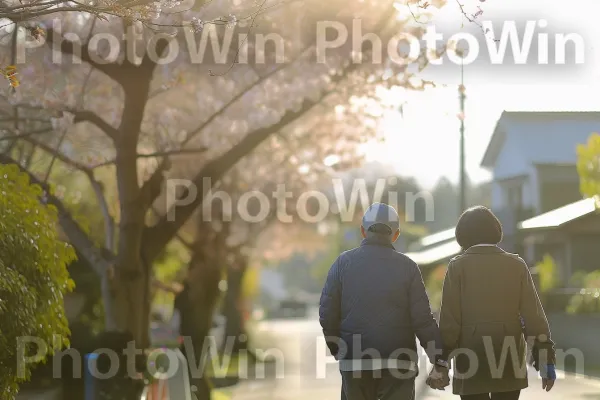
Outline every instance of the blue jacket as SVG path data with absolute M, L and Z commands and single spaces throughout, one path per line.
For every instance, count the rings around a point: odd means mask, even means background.
M 373 359 L 378 357 L 384 360 L 396 359 L 411 362 L 418 365 L 415 335 L 419 340 L 422 347 L 428 351 L 428 357 L 432 363 L 441 358 L 442 345 L 440 332 L 431 310 L 420 270 L 416 263 L 402 253 L 397 252 L 387 238 L 374 237 L 363 240 L 360 247 L 342 253 L 332 265 L 322 292 L 320 303 L 320 322 L 331 353 L 340 361 Z M 369 354 L 368 349 L 373 349 L 374 353 Z

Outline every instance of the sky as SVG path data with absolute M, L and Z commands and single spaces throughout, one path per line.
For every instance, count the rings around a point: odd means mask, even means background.
M 600 109 L 600 27 L 595 16 L 600 15 L 600 0 L 580 0 L 567 2 L 563 0 L 460 0 L 467 10 L 476 10 L 478 4 L 485 13 L 479 18 L 502 22 L 510 19 L 522 21 L 546 19 L 547 29 L 538 29 L 535 33 L 547 32 L 551 38 L 557 33 L 577 33 L 584 39 L 584 65 L 552 67 L 529 64 L 522 66 L 492 66 L 475 63 L 464 66 L 464 82 L 466 89 L 465 116 L 466 164 L 468 174 L 475 183 L 490 180 L 490 173 L 479 166 L 497 121 L 503 110 L 588 111 Z M 443 175 L 457 183 L 459 175 L 459 111 L 458 88 L 462 69 L 446 60 L 444 67 L 426 68 L 420 76 L 435 82 L 438 87 L 422 92 L 407 91 L 402 94 L 403 112 L 395 111 L 388 112 L 381 124 L 386 140 L 382 143 L 370 143 L 364 148 L 368 161 L 378 161 L 391 166 L 401 175 L 414 176 L 424 187 L 432 187 Z M 447 0 L 447 4 L 431 22 L 442 30 L 449 29 L 446 38 L 461 30 L 478 35 L 482 42 L 480 57 L 488 57 L 483 30 L 466 20 L 462 29 L 462 15 L 455 0 Z M 513 60 L 510 51 L 505 59 Z M 551 45 L 551 60 L 555 48 Z

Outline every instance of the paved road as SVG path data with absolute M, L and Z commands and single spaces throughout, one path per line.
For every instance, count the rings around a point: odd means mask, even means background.
M 520 400 L 592 400 L 596 399 L 600 400 L 600 380 L 592 379 L 570 375 L 567 376 L 557 371 L 558 379 L 555 386 L 551 392 L 546 393 L 541 387 L 542 385 L 541 380 L 535 371 L 531 369 L 529 381 L 529 388 L 522 392 Z M 421 400 L 428 400 L 459 399 L 452 394 L 450 386 L 445 392 L 429 390 Z
M 298 400 L 303 399 L 326 400 L 340 400 L 340 377 L 337 367 L 334 363 L 326 364 L 325 359 L 327 355 L 319 325 L 314 319 L 308 320 L 280 320 L 264 321 L 257 324 L 251 329 L 252 345 L 260 355 L 261 351 L 278 357 L 275 365 L 269 365 L 265 370 L 265 379 L 252 379 L 242 383 L 233 392 L 232 400 Z M 322 369 L 317 368 L 317 351 L 319 347 L 321 358 L 320 364 Z
M 233 390 L 232 400 L 339 400 L 341 379 L 336 363 L 327 364 L 325 344 L 318 323 L 315 318 L 301 320 L 277 320 L 261 322 L 250 330 L 254 338 L 253 347 L 281 357 L 276 364 L 266 368 L 262 378 L 245 380 Z M 541 382 L 532 370 L 529 389 L 520 397 L 524 400 L 536 400 L 540 399 L 559 400 L 571 399 L 576 400 L 600 400 L 600 381 L 563 375 L 559 372 L 559 380 L 551 393 L 544 393 L 541 388 Z M 447 388 L 445 392 L 426 390 L 422 380 L 426 374 L 422 373 L 417 385 L 420 400 L 428 400 L 459 399 L 451 394 L 451 388 Z M 428 370 L 430 366 L 422 365 L 421 371 Z M 280 378 L 275 378 L 278 369 Z
M 251 345 L 259 351 L 270 352 L 281 356 L 279 364 L 280 379 L 276 379 L 277 366 L 272 366 L 265 369 L 264 379 L 250 379 L 242 383 L 234 389 L 232 400 L 340 400 L 341 380 L 337 364 L 328 354 L 319 324 L 316 318 L 308 319 L 266 321 L 259 323 L 251 329 L 251 336 L 256 339 Z

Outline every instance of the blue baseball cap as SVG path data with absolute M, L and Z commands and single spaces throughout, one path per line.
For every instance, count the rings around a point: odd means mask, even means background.
M 390 227 L 392 233 L 396 232 L 400 226 L 399 215 L 393 207 L 383 203 L 373 203 L 366 211 L 362 220 L 362 225 L 365 230 L 370 230 L 368 229 L 375 225 L 380 224 Z

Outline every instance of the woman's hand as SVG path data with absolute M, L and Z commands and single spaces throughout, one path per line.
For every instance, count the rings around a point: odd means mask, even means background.
M 552 380 L 545 378 L 543 378 L 542 381 L 542 388 L 547 392 L 548 392 L 553 388 L 555 381 L 556 380 Z
M 542 378 L 542 387 L 547 393 L 553 388 L 556 378 L 555 365 L 549 364 L 540 369 L 540 374 Z

